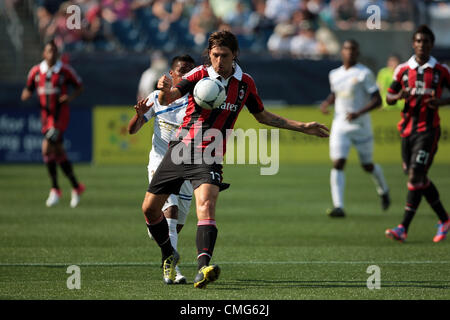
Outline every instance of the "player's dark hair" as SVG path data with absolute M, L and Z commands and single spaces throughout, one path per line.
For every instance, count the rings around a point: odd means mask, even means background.
M 50 39 L 52 40 L 48 40 L 44 45 L 44 49 L 47 45 L 51 45 L 57 52 L 58 50 L 58 48 L 54 40 L 55 39 Z
M 174 68 L 176 63 L 180 61 L 184 62 L 193 63 L 191 64 L 195 65 L 195 61 L 190 55 L 187 54 L 183 55 L 175 56 L 171 61 L 171 69 L 173 69 Z
M 347 42 L 351 44 L 356 48 L 359 49 L 359 43 L 354 39 L 346 39 L 343 43 L 343 44 Z
M 432 43 L 433 45 L 435 41 L 435 36 L 432 30 L 426 25 L 420 25 L 416 30 L 413 35 L 412 40 L 414 41 L 416 35 L 419 34 L 425 34 L 429 36 Z
M 208 39 L 208 46 L 205 51 L 204 54 L 207 64 L 210 64 L 209 53 L 213 48 L 217 46 L 221 46 L 229 48 L 234 55 L 235 53 L 235 59 L 237 62 L 237 57 L 239 53 L 239 46 L 238 41 L 235 35 L 231 32 L 227 30 L 220 30 L 222 31 L 217 31 L 211 34 Z

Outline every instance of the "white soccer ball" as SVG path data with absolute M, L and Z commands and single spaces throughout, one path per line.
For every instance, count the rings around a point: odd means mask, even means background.
M 225 88 L 219 80 L 214 79 L 206 77 L 198 81 L 194 88 L 193 94 L 195 102 L 201 107 L 209 110 L 217 108 L 222 105 L 226 98 L 226 92 Z

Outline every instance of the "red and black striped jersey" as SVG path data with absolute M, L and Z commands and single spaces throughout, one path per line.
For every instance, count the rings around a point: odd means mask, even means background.
M 40 64 L 33 66 L 28 75 L 26 86 L 28 90 L 33 91 L 36 89 L 41 109 L 41 117 L 43 125 L 43 131 L 50 127 L 54 127 L 64 131 L 68 124 L 69 111 L 67 103 L 62 104 L 58 102 L 61 95 L 68 94 L 68 86 L 80 87 L 83 84 L 80 78 L 70 66 L 59 61 L 50 68 L 44 59 Z
M 445 87 L 450 88 L 450 70 L 446 65 L 438 63 L 434 57 L 430 57 L 429 61 L 421 66 L 416 61 L 414 55 L 406 62 L 398 65 L 394 73 L 393 80 L 387 92 L 396 94 L 402 89 L 410 88 L 410 96 L 405 99 L 405 105 L 402 113 L 402 118 L 398 124 L 398 129 L 402 137 L 406 137 L 413 133 L 418 133 L 427 131 L 440 125 L 440 120 L 438 112 L 438 108 L 434 109 L 428 106 L 426 99 L 433 96 L 440 98 Z
M 201 65 L 192 70 L 184 76 L 182 81 L 176 86 L 180 91 L 182 95 L 189 93 L 188 104 L 183 122 L 177 133 L 177 138 L 183 141 L 186 145 L 194 140 L 198 134 L 203 134 L 209 129 L 217 129 L 222 133 L 223 141 L 223 154 L 225 154 L 227 130 L 233 128 L 239 114 L 245 105 L 252 114 L 263 112 L 264 106 L 258 94 L 254 81 L 251 76 L 243 72 L 239 66 L 235 63 L 235 72 L 228 80 L 226 84 L 226 100 L 221 106 L 212 110 L 204 109 L 197 105 L 193 97 L 193 90 L 197 82 L 204 77 L 208 77 L 218 79 L 224 83 L 223 79 L 216 73 L 212 66 Z M 211 139 L 203 138 L 201 148 L 204 149 L 212 142 Z

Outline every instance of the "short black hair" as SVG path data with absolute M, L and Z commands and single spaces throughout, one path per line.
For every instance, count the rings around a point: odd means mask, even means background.
M 354 46 L 355 47 L 359 49 L 359 43 L 354 39 L 346 39 L 343 43 L 343 44 L 347 42 L 348 42 Z
M 412 39 L 414 42 L 416 34 L 425 34 L 429 36 L 432 43 L 433 45 L 435 41 L 435 36 L 432 30 L 426 25 L 420 25 L 416 30 L 413 35 Z
M 187 54 L 183 55 L 175 56 L 171 61 L 171 69 L 173 69 L 178 61 L 181 61 L 191 63 L 194 65 L 195 65 L 195 61 L 190 55 Z
M 44 48 L 48 45 L 50 45 L 56 49 L 58 52 L 58 48 L 55 41 L 53 40 L 55 39 L 52 39 L 48 40 L 46 43 L 45 41 Z

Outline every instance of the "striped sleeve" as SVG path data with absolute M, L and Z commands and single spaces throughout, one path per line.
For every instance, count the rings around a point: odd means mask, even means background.
M 403 74 L 407 67 L 407 63 L 405 69 L 405 64 L 399 64 L 394 71 L 393 78 L 391 83 L 387 91 L 392 94 L 398 93 L 402 88 L 402 86 L 401 79 Z
M 444 78 L 443 82 L 443 86 L 448 87 L 446 88 L 450 89 L 450 69 L 447 64 L 442 64 L 444 70 L 443 77 Z
M 82 86 L 82 81 L 73 68 L 68 65 L 65 65 L 64 68 L 68 83 L 72 84 L 76 87 L 78 87 Z
M 245 104 L 250 112 L 250 113 L 255 114 L 264 111 L 264 106 L 262 101 L 258 94 L 256 86 L 253 79 L 248 75 L 246 73 L 244 76 L 245 81 L 247 82 L 248 86 L 249 93 L 246 101 Z
M 181 93 L 181 96 L 183 96 L 187 93 L 192 91 L 194 88 L 196 83 L 201 79 L 207 75 L 206 69 L 203 65 L 195 68 L 183 76 L 182 81 L 175 86 Z
M 34 91 L 35 87 L 35 80 L 36 74 L 39 70 L 39 68 L 38 66 L 34 66 L 29 72 L 27 77 L 26 88 L 30 91 Z

